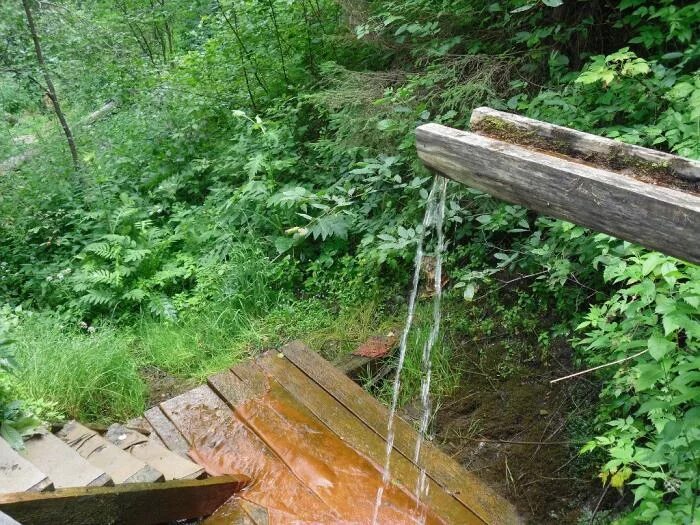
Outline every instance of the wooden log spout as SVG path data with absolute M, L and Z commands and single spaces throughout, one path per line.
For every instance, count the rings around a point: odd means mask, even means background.
M 604 138 L 485 108 L 477 108 L 472 115 L 472 127 L 480 128 L 486 118 L 493 119 L 518 136 L 522 145 L 513 143 L 518 141 L 458 130 L 436 124 L 421 125 L 416 131 L 416 143 L 419 156 L 427 167 L 456 181 L 483 191 L 503 200 L 525 206 L 536 211 L 618 237 L 696 264 L 700 263 L 700 195 L 692 190 L 700 181 L 700 163 L 665 153 L 623 144 Z M 692 189 L 685 190 L 659 185 L 625 173 L 625 169 L 617 171 L 580 160 L 587 157 L 596 158 L 606 154 L 625 159 L 635 166 L 660 167 L 664 175 L 678 177 L 678 187 Z M 552 152 L 544 151 L 542 145 L 557 140 Z M 562 149 L 570 155 L 561 154 Z

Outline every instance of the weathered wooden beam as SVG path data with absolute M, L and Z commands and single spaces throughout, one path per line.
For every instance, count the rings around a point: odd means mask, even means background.
M 474 133 L 462 131 L 436 124 L 428 124 L 419 127 L 416 132 L 417 153 L 426 166 L 459 182 L 486 192 L 500 199 L 522 205 L 547 215 L 573 222 L 674 256 L 695 263 L 700 263 L 700 195 L 640 181 L 628 175 L 599 168 L 555 154 L 551 154 Z M 682 172 L 689 181 L 695 174 L 693 162 L 681 159 L 688 170 Z M 675 166 L 681 166 L 682 161 L 668 161 Z
M 604 137 L 514 114 L 496 110 L 486 107 L 480 107 L 473 110 L 470 120 L 470 127 L 474 130 L 491 121 L 499 121 L 515 128 L 526 134 L 532 134 L 548 142 L 554 147 L 558 144 L 563 146 L 571 153 L 586 157 L 596 154 L 603 157 L 615 157 L 619 159 L 637 160 L 648 164 L 665 166 L 681 180 L 690 181 L 700 181 L 700 161 L 689 159 L 652 149 L 630 144 Z
M 73 525 L 145 525 L 171 522 L 177 520 L 198 518 L 209 515 L 246 485 L 249 479 L 242 477 L 223 476 L 202 480 L 179 480 L 160 483 L 141 483 L 127 484 L 114 487 L 91 487 L 60 489 L 52 492 L 38 493 L 21 493 L 0 495 L 0 510 L 24 525 L 53 525 L 59 523 L 69 523 Z

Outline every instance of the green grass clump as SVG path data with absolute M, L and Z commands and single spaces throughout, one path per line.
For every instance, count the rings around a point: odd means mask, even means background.
M 416 319 L 409 337 L 401 379 L 401 390 L 399 394 L 399 406 L 403 405 L 417 399 L 420 395 L 423 372 L 422 358 L 424 345 L 428 339 L 431 328 L 432 316 L 432 305 L 425 304 L 419 306 L 416 312 Z M 438 399 L 445 397 L 453 393 L 459 384 L 461 372 L 454 359 L 452 347 L 446 341 L 444 337 L 440 334 L 431 352 L 431 378 L 430 389 L 431 395 Z M 392 372 L 376 386 L 375 395 L 386 403 L 390 402 L 393 391 L 394 367 Z M 371 377 L 367 376 L 362 378 L 365 384 L 371 381 Z M 398 361 L 398 351 L 392 358 Z M 399 337 L 403 324 L 397 333 Z
M 146 387 L 138 372 L 138 368 L 129 351 L 129 340 L 118 330 L 107 327 L 101 328 L 92 334 L 63 329 L 50 319 L 40 318 L 34 319 L 30 318 L 19 326 L 15 335 L 15 349 L 19 367 L 16 388 L 21 398 L 36 402 L 49 401 L 55 403 L 55 408 L 67 417 L 93 422 L 125 419 L 143 410 L 146 398 Z

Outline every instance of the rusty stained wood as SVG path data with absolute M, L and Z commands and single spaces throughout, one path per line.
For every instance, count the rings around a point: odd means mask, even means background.
M 640 181 L 631 177 L 473 133 L 458 130 L 436 124 L 426 124 L 416 129 L 416 143 L 419 156 L 426 166 L 460 183 L 471 186 L 506 201 L 522 205 L 544 214 L 562 219 L 642 245 L 694 263 L 700 263 L 700 196 Z M 689 179 L 700 173 L 693 163 L 685 166 L 684 176 Z M 575 143 L 589 145 L 596 140 L 586 137 Z M 681 169 L 679 160 L 673 168 Z M 524 119 L 520 118 L 516 121 L 521 125 Z
M 432 444 L 424 442 L 421 449 L 418 466 L 425 469 L 429 477 L 445 490 L 482 519 L 486 524 L 510 525 L 522 522 L 512 505 Z M 282 347 L 281 352 L 313 381 L 385 441 L 387 437 L 388 409 L 320 356 L 297 340 Z M 395 420 L 395 434 L 394 449 L 405 458 L 412 460 L 417 436 L 415 429 L 398 416 Z
M 215 510 L 243 488 L 247 482 L 247 478 L 231 476 L 222 476 L 203 480 L 179 480 L 160 483 L 136 483 L 110 487 L 67 488 L 45 493 L 24 493 L 0 495 L 0 510 L 24 525 L 52 525 L 63 523 L 74 525 L 144 525 L 164 523 L 185 519 L 193 519 L 212 514 Z
M 261 368 L 269 374 L 318 419 L 342 440 L 379 467 L 383 466 L 386 458 L 386 443 L 351 412 L 314 382 L 286 358 L 280 358 L 275 355 L 268 355 L 256 361 Z M 427 478 L 428 490 L 423 500 L 429 508 L 448 523 L 482 525 L 486 523 L 471 510 L 439 487 L 432 479 Z M 391 458 L 391 473 L 393 481 L 403 487 L 406 493 L 413 494 L 420 475 L 420 470 L 402 455 L 393 450 Z M 368 393 L 363 393 L 362 401 L 369 397 Z
M 266 508 L 255 504 L 241 498 L 234 497 L 225 504 L 220 507 L 216 512 L 202 522 L 202 525 L 269 525 L 269 514 Z

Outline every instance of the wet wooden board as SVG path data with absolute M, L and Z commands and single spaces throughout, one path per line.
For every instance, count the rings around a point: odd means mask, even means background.
M 209 517 L 202 522 L 203 525 L 269 525 L 269 519 L 267 511 L 264 507 L 257 506 L 245 500 L 235 497 L 221 507 Z
M 231 472 L 249 474 L 253 479 L 252 486 L 237 499 L 229 501 L 205 521 L 209 525 L 230 524 L 263 525 L 271 521 L 289 519 L 302 509 L 310 515 L 329 512 L 324 519 L 312 518 L 316 522 L 358 521 L 363 524 L 381 482 L 381 471 L 385 462 L 387 409 L 329 363 L 299 343 L 283 347 L 282 352 L 269 352 L 257 359 L 243 362 L 229 370 L 210 377 L 207 384 L 162 403 L 156 416 L 147 418 L 154 428 L 154 434 L 159 432 L 153 421 L 162 418 L 174 427 L 174 432 L 187 442 L 191 456 L 215 475 Z M 391 457 L 392 480 L 387 493 L 392 495 L 380 508 L 380 514 L 406 508 L 415 509 L 414 496 L 422 465 L 426 466 L 429 489 L 425 498 L 431 523 L 512 525 L 520 522 L 512 507 L 461 467 L 430 444 L 425 444 L 417 466 L 412 460 L 416 431 L 403 421 L 398 421 L 396 441 Z M 358 513 L 357 497 L 364 502 Z
M 117 447 L 103 438 L 96 432 L 72 420 L 65 426 L 57 435 L 85 459 L 108 474 L 116 484 L 129 483 L 152 482 L 163 480 L 163 475 L 149 465 Z
M 56 488 L 113 485 L 112 479 L 103 471 L 91 464 L 63 441 L 52 434 L 48 433 L 33 437 L 25 442 L 25 450 L 20 454 L 48 476 Z
M 388 412 L 387 408 L 316 353 L 308 349 L 302 342 L 291 342 L 280 350 L 284 355 L 311 379 L 382 438 L 386 439 Z M 425 468 L 430 478 L 488 523 L 505 524 L 519 523 L 519 518 L 511 505 L 449 457 L 430 443 L 423 443 L 418 465 Z M 409 424 L 399 418 L 395 419 L 395 435 L 394 448 L 406 458 L 413 458 L 416 436 L 416 432 Z
M 256 525 L 269 525 L 269 518 L 267 510 L 263 507 L 247 501 L 241 499 L 241 507 L 252 523 Z
M 148 437 L 124 426 L 116 424 L 110 426 L 104 437 L 113 444 L 162 473 L 166 480 L 181 479 L 195 479 L 201 477 L 204 473 L 204 469 L 191 461 L 186 459 L 162 446 L 150 441 Z
M 109 524 L 132 525 L 148 525 L 202 517 L 210 514 L 243 488 L 248 479 L 229 476 L 223 476 L 204 480 L 181 480 L 158 483 L 137 483 L 121 485 L 114 487 L 95 487 L 64 489 L 40 494 L 26 493 L 0 495 L 0 510 L 24 525 L 52 525 L 63 523 L 74 525 L 105 525 Z
M 386 445 L 384 441 L 341 404 L 310 379 L 300 370 L 285 358 L 280 358 L 276 355 L 268 355 L 257 362 L 262 369 L 276 380 L 295 397 L 322 422 L 343 440 L 379 467 L 384 467 Z M 483 525 L 484 521 L 429 479 L 429 489 L 425 501 L 432 510 L 449 523 Z M 417 485 L 420 473 L 419 469 L 399 453 L 393 451 L 391 459 L 391 470 L 393 481 L 399 484 L 410 494 Z M 254 376 L 246 379 L 257 381 Z
M 52 483 L 48 477 L 36 467 L 26 459 L 19 455 L 4 439 L 0 438 L 0 494 L 27 491 L 41 491 L 46 490 L 52 486 Z
M 376 360 L 367 357 L 354 355 L 355 354 L 346 354 L 334 362 L 334 366 L 343 373 L 350 376 L 355 375 L 360 369 L 364 368 L 373 361 Z
M 426 166 L 456 181 L 483 191 L 508 202 L 519 204 L 546 215 L 569 221 L 695 263 L 700 263 L 700 196 L 690 193 L 641 181 L 630 176 L 574 161 L 559 155 L 549 154 L 478 134 L 458 130 L 437 124 L 425 124 L 416 129 L 416 144 L 419 156 Z M 700 176 L 700 169 L 691 165 L 684 177 Z
M 202 521 L 202 525 L 260 525 L 255 523 L 243 509 L 239 501 L 234 502 L 232 501 L 227 502 L 218 509 L 210 516 Z
M 330 519 L 316 520 L 314 522 L 335 523 L 337 517 L 310 488 L 297 479 L 276 454 L 270 450 L 257 434 L 240 421 L 229 407 L 210 387 L 203 385 L 162 403 L 163 411 L 191 445 L 193 457 L 199 459 L 202 465 L 214 474 L 236 473 L 251 474 L 254 478 L 252 486 L 241 496 L 249 500 L 253 497 L 265 500 L 275 509 L 286 515 L 294 515 L 299 510 L 316 516 L 323 515 Z M 228 504 L 216 514 L 225 515 L 234 509 Z M 280 484 L 284 486 L 284 492 L 280 492 Z
M 159 406 L 155 406 L 146 411 L 144 416 L 154 430 L 152 436 L 157 436 L 164 443 L 167 448 L 183 457 L 188 457 L 189 445 L 182 435 L 162 411 Z

